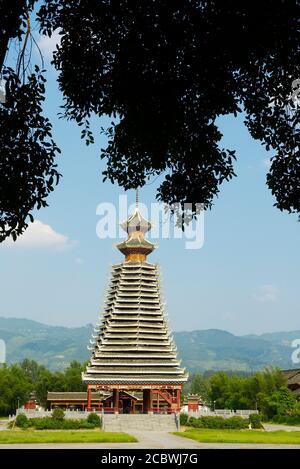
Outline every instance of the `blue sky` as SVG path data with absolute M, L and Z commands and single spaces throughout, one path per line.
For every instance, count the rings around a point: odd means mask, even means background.
M 200 250 L 186 250 L 184 240 L 158 239 L 159 248 L 148 259 L 161 264 L 163 278 L 163 286 L 170 321 L 174 331 L 217 328 L 240 334 L 299 329 L 299 224 L 296 216 L 282 213 L 273 207 L 274 200 L 265 184 L 268 158 L 272 155 L 264 150 L 260 143 L 252 140 L 240 118 L 227 117 L 219 120 L 224 135 L 222 144 L 227 148 L 236 149 L 238 157 L 235 168 L 238 177 L 223 186 L 212 210 L 205 213 L 205 242 Z M 0 316 L 11 317 L 23 317 L 57 325 L 77 326 L 96 322 L 105 294 L 111 264 L 122 260 L 122 255 L 113 247 L 117 240 L 99 239 L 96 235 L 96 225 L 99 219 L 95 211 L 100 202 L 111 202 L 117 205 L 119 195 L 125 193 L 117 186 L 102 182 L 101 172 L 105 165 L 100 159 L 100 150 L 105 144 L 105 138 L 96 130 L 109 121 L 94 121 L 97 136 L 95 145 L 87 147 L 80 138 L 80 130 L 76 125 L 56 118 L 63 99 L 56 86 L 56 75 L 46 59 L 48 74 L 46 113 L 53 123 L 55 140 L 63 152 L 58 161 L 63 177 L 59 185 L 49 199 L 49 207 L 36 213 L 38 224 L 30 243 L 20 242 L 12 246 L 0 246 L 1 267 L 0 272 L 1 291 Z M 154 201 L 158 180 L 142 189 L 140 198 L 147 205 Z M 52 41 L 43 40 L 40 44 L 46 57 Z M 129 202 L 134 202 L 135 194 L 128 191 Z

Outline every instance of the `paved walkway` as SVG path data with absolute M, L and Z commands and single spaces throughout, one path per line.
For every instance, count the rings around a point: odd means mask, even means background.
M 300 449 L 300 445 L 284 445 L 262 444 L 239 444 L 217 443 L 201 443 L 164 432 L 140 432 L 130 432 L 138 439 L 138 443 L 109 443 L 89 444 L 85 443 L 57 444 L 0 444 L 0 449 L 68 449 L 138 449 L 201 449 L 251 449 L 255 448 L 262 449 Z
M 291 431 L 300 431 L 300 426 L 292 426 L 277 424 L 263 424 L 266 431 L 275 431 L 282 430 L 290 432 Z
M 7 426 L 9 422 L 9 420 L 1 420 L 0 418 L 0 431 L 3 430 L 7 430 Z

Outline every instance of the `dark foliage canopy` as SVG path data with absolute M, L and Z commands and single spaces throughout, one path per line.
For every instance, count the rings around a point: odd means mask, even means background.
M 75 120 L 82 129 L 82 136 L 89 144 L 94 141 L 89 126 L 90 115 L 108 115 L 119 118 L 108 130 L 109 139 L 107 147 L 100 154 L 108 162 L 103 176 L 127 189 L 141 186 L 150 178 L 163 173 L 165 177 L 158 189 L 157 199 L 167 203 L 202 202 L 207 209 L 219 191 L 220 184 L 234 176 L 235 150 L 221 148 L 220 141 L 222 135 L 215 122 L 219 116 L 244 112 L 246 125 L 253 138 L 260 140 L 271 153 L 272 163 L 267 178 L 267 184 L 275 197 L 277 208 L 291 212 L 300 212 L 300 194 L 299 111 L 297 107 L 295 84 L 299 78 L 299 29 L 300 7 L 298 0 L 266 0 L 262 2 L 230 0 L 172 0 L 118 0 L 44 0 L 37 15 L 42 34 L 51 35 L 57 28 L 61 35 L 61 43 L 54 54 L 53 62 L 59 73 L 58 82 L 64 97 L 64 112 L 66 117 Z
M 30 212 L 34 207 L 38 208 L 47 205 L 46 198 L 53 189 L 54 184 L 58 182 L 59 176 L 54 161 L 56 153 L 60 151 L 52 139 L 51 134 L 51 125 L 48 119 L 43 116 L 41 104 L 44 99 L 45 88 L 44 84 L 45 80 L 37 66 L 35 72 L 29 76 L 27 82 L 22 84 L 12 69 L 5 69 L 3 75 L 6 81 L 6 102 L 0 106 L 0 122 L 6 123 L 0 127 L 0 166 L 1 170 L 0 187 L 1 198 L 0 203 L 0 233 L 2 237 L 11 235 L 14 239 L 22 232 L 25 225 L 27 216 L 33 220 Z
M 21 40 L 22 35 L 24 32 L 24 28 L 26 28 L 26 23 L 25 19 L 26 15 L 34 6 L 35 0 L 22 1 L 14 0 L 9 1 L 5 0 L 0 0 L 1 13 L 0 18 L 0 65 L 2 66 L 7 50 L 9 40 L 13 38 L 17 38 Z
M 52 139 L 50 121 L 42 114 L 42 104 L 45 98 L 45 79 L 41 70 L 36 65 L 33 73 L 28 74 L 26 71 L 28 64 L 25 63 L 26 46 L 30 31 L 29 14 L 35 4 L 34 0 L 20 2 L 16 1 L 7 2 L 2 0 L 1 4 L 0 27 L 0 65 L 4 59 L 10 39 L 17 38 L 21 41 L 25 34 L 25 40 L 17 61 L 16 70 L 4 66 L 0 77 L 5 84 L 5 89 L 0 100 L 0 242 L 10 235 L 15 240 L 24 230 L 27 226 L 28 218 L 33 222 L 32 209 L 47 206 L 46 198 L 60 178 L 56 168 L 55 157 L 60 151 Z

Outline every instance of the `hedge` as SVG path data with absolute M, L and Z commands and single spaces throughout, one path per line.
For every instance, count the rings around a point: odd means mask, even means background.
M 39 430 L 48 429 L 71 429 L 91 429 L 97 426 L 91 423 L 90 423 L 85 419 L 76 419 L 57 420 L 50 417 L 43 417 L 39 418 L 34 418 L 30 419 L 30 426 L 35 428 Z
M 192 417 L 187 419 L 183 418 L 185 421 L 185 425 L 190 426 L 194 428 L 199 428 L 220 429 L 245 429 L 249 428 L 249 420 L 239 416 L 235 416 L 227 418 L 220 416 L 203 416 L 198 418 Z
M 293 425 L 300 425 L 300 415 L 297 413 L 289 415 L 277 415 L 273 417 L 272 422 L 280 424 Z
M 57 430 L 89 429 L 93 429 L 97 427 L 101 427 L 101 421 L 100 417 L 96 414 L 89 414 L 88 419 L 58 419 L 51 417 L 39 417 L 28 419 L 25 414 L 21 414 L 17 416 L 15 423 L 17 427 L 23 428 L 27 428 L 31 427 L 40 430 L 46 430 L 50 429 Z M 93 417 L 90 416 L 93 415 Z

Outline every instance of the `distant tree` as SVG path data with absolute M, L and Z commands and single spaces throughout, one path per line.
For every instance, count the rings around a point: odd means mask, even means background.
M 225 402 L 225 408 L 234 409 L 232 410 L 241 409 L 247 409 L 252 408 L 250 409 L 256 408 L 252 404 L 251 399 L 245 394 L 244 390 L 247 383 L 250 378 L 246 378 L 241 376 L 233 375 L 229 381 L 229 392 L 227 398 Z
M 24 359 L 20 364 L 21 369 L 25 372 L 26 375 L 30 380 L 33 383 L 37 382 L 42 372 L 46 370 L 44 366 L 39 364 L 35 361 L 34 360 Z
M 40 365 L 35 360 L 24 359 L 20 364 L 16 364 L 0 368 L 0 416 L 15 412 L 18 404 L 21 406 L 27 402 L 30 396 L 30 393 L 34 391 L 38 403 L 43 407 L 47 407 L 47 393 L 50 391 L 82 391 L 86 390 L 86 386 L 82 384 L 81 375 L 85 365 L 73 360 L 64 372 L 53 372 Z
M 83 384 L 81 374 L 84 370 L 85 369 L 84 365 L 79 362 L 74 360 L 70 363 L 69 367 L 65 370 L 64 377 L 64 386 L 66 391 L 85 391 L 87 386 Z
M 84 368 L 84 364 L 82 364 L 76 361 L 72 361 L 69 366 L 64 372 L 52 372 L 45 369 L 40 373 L 39 378 L 35 385 L 36 394 L 38 402 L 44 407 L 47 407 L 47 393 L 50 391 L 73 392 L 86 390 L 86 386 L 82 384 L 81 374 Z
M 280 389 L 287 389 L 286 379 L 280 369 L 272 368 L 267 368 L 267 369 L 249 376 L 241 376 L 236 374 L 230 375 L 224 372 L 218 372 L 209 378 L 210 384 L 210 392 L 209 397 L 211 402 L 215 402 L 215 407 L 221 408 L 238 409 L 257 409 L 263 411 L 270 404 L 267 404 L 269 397 L 275 393 Z
M 285 387 L 280 387 L 279 389 L 264 397 L 262 404 L 262 411 L 266 417 L 271 418 L 275 415 L 279 415 L 283 416 L 288 414 L 291 410 L 295 408 L 297 400 L 295 394 L 291 391 Z
M 0 369 L 0 415 L 6 415 L 15 413 L 18 406 L 22 406 L 28 399 L 32 388 L 31 383 L 26 374 L 18 365 L 13 365 L 11 367 L 6 366 Z
M 286 387 L 287 383 L 287 379 L 280 369 L 272 367 L 269 367 L 264 370 L 262 374 L 264 382 L 264 391 L 269 394 L 284 386 Z
M 191 382 L 190 391 L 193 394 L 198 394 L 201 398 L 202 402 L 207 403 L 209 403 L 209 394 L 210 390 L 209 381 L 204 379 L 202 375 L 197 373 L 197 374 L 193 375 Z
M 157 192 L 158 200 L 171 204 L 193 203 L 192 214 L 197 212 L 196 203 L 200 202 L 209 209 L 223 182 L 234 177 L 235 150 L 223 148 L 220 143 L 222 135 L 217 125 L 218 116 L 244 112 L 246 125 L 252 137 L 259 140 L 272 154 L 271 167 L 267 176 L 267 184 L 276 200 L 275 205 L 281 210 L 300 212 L 300 139 L 297 100 L 299 73 L 299 27 L 300 5 L 297 0 L 267 0 L 261 2 L 230 0 L 223 1 L 175 0 L 112 1 L 88 0 L 44 0 L 38 8 L 37 16 L 42 34 L 50 35 L 57 29 L 62 37 L 52 61 L 59 73 L 58 82 L 64 98 L 64 116 L 78 123 L 88 144 L 94 141 L 90 126 L 90 117 L 107 115 L 117 118 L 107 131 L 109 139 L 107 147 L 100 152 L 107 163 L 103 178 L 119 184 L 125 189 L 143 186 L 148 179 L 163 174 L 164 178 Z M 23 231 L 34 207 L 44 206 L 48 195 L 60 178 L 54 162 L 58 149 L 52 139 L 50 122 L 41 115 L 41 102 L 44 92 L 42 75 L 38 70 L 24 82 L 26 71 L 22 51 L 15 71 L 4 69 L 8 102 L 0 105 L 0 170 L 4 175 L 0 188 L 0 226 L 2 239 L 9 235 L 17 236 Z M 7 50 L 8 37 L 26 37 L 30 34 L 28 18 L 35 1 L 20 2 L 1 2 L 0 51 Z M 12 12 L 11 20 L 6 28 L 5 19 Z
M 61 385 L 60 388 L 56 388 L 56 384 L 53 379 L 53 375 L 49 370 L 45 370 L 40 373 L 38 381 L 35 384 L 35 390 L 36 398 L 38 402 L 42 407 L 46 408 L 47 406 L 47 395 L 48 391 L 53 391 L 55 390 L 60 391 L 64 390 L 63 389 Z
M 210 377 L 210 400 L 211 406 L 213 403 L 215 408 L 226 408 L 226 402 L 230 394 L 230 377 L 224 372 L 219 372 Z

